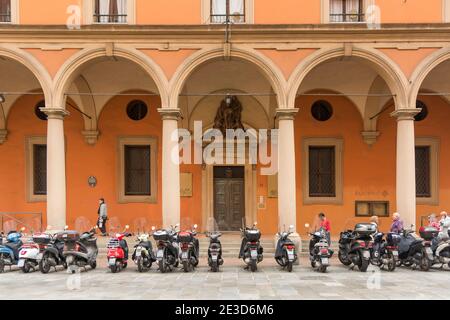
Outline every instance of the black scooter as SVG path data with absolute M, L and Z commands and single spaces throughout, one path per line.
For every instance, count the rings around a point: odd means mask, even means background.
M 157 246 L 156 254 L 156 258 L 158 265 L 158 270 L 162 273 L 169 271 L 171 271 L 179 265 L 179 249 L 177 237 L 177 230 L 178 225 L 176 225 L 167 230 L 163 229 L 157 230 L 153 227 L 152 230 L 154 230 L 153 237 L 156 242 Z
M 319 230 L 313 233 L 309 233 L 310 237 L 311 236 L 309 244 L 309 256 L 312 268 L 313 268 L 320 272 L 325 273 L 327 269 L 330 264 L 329 262 L 334 252 L 329 246 L 326 233 L 324 229 L 320 228 Z M 305 226 L 309 228 L 309 225 Z
M 399 256 L 398 249 L 398 245 L 401 239 L 400 235 L 391 232 L 386 235 L 381 232 L 379 232 L 374 235 L 374 243 L 373 247 L 371 251 L 371 263 L 381 268 L 385 268 L 389 271 L 394 271 L 396 267 Z
M 77 271 L 72 267 L 81 267 L 86 268 L 87 264 L 93 269 L 95 269 L 97 265 L 97 261 L 96 261 L 98 253 L 97 240 L 95 236 L 95 232 L 96 228 L 94 228 L 89 231 L 84 233 L 80 236 L 77 231 L 66 231 L 61 234 L 61 238 L 62 238 L 65 244 L 63 255 L 65 257 L 67 265 L 71 272 L 74 273 Z
M 297 261 L 297 254 L 294 242 L 288 237 L 294 232 L 290 231 L 294 229 L 292 225 L 287 233 L 286 231 L 277 233 L 278 240 L 277 243 L 275 255 L 275 259 L 278 264 L 289 272 L 292 272 L 293 268 L 293 264 Z
M 139 272 L 143 272 L 148 271 L 156 260 L 156 258 L 153 252 L 152 244 L 149 238 L 149 234 L 140 234 L 137 239 L 138 243 L 134 247 L 134 251 L 132 255 L 132 260 L 136 263 Z
M 411 267 L 414 268 L 419 267 L 423 271 L 428 271 L 430 267 L 430 262 L 427 256 L 426 250 L 422 239 L 414 235 L 413 225 L 409 230 L 404 229 L 401 234 L 401 237 L 398 248 L 399 250 L 399 259 L 397 262 L 397 266 L 403 265 L 407 267 Z
M 65 261 L 65 256 L 63 255 L 64 247 L 64 242 L 61 237 L 62 233 L 58 233 L 52 236 L 52 240 L 48 243 L 46 247 L 42 253 L 42 258 L 39 263 L 39 270 L 44 274 L 48 273 L 53 266 L 57 272 L 56 266 L 61 265 L 67 270 L 67 265 Z
M 373 224 L 363 223 L 356 224 L 354 231 L 348 230 L 340 233 L 338 258 L 342 264 L 349 266 L 353 264 L 353 266 L 357 266 L 361 272 L 366 272 L 370 263 L 371 251 L 373 244 L 372 235 L 376 232 L 376 228 Z
M 242 258 L 246 264 L 246 268 L 244 269 L 249 269 L 253 272 L 257 271 L 257 264 L 263 260 L 263 249 L 260 243 L 261 232 L 256 227 L 257 223 L 253 223 L 255 224 L 250 228 L 246 227 L 243 229 L 241 229 L 242 237 L 243 237 L 240 251 L 239 258 Z
M 223 263 L 222 252 L 222 248 L 221 243 L 219 239 L 220 238 L 222 234 L 218 232 L 215 232 L 211 233 L 207 233 L 208 238 L 209 236 L 210 241 L 208 251 L 208 264 L 210 267 L 212 272 L 218 272 L 219 270 L 219 266 L 224 264 Z

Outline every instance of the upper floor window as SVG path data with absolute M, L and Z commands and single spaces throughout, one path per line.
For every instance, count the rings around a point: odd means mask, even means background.
M 245 0 L 211 0 L 211 14 L 210 12 L 211 23 L 223 23 L 227 22 L 236 23 L 245 23 L 246 21 L 245 10 L 246 12 L 245 4 Z
M 360 22 L 364 21 L 364 0 L 330 0 L 330 16 L 329 20 L 331 23 L 346 22 Z
M 0 0 L 0 22 L 6 23 L 10 23 L 11 21 L 11 0 Z
M 99 23 L 127 23 L 127 0 L 95 0 L 94 22 Z

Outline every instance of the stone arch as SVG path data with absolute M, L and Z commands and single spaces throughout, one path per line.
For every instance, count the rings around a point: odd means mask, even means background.
M 407 80 L 400 68 L 386 56 L 377 50 L 367 48 L 353 47 L 351 51 L 351 57 L 357 57 L 368 63 L 385 81 L 394 97 L 396 108 L 407 108 Z M 295 102 L 296 95 L 304 79 L 314 68 L 322 63 L 332 59 L 346 56 L 345 49 L 343 46 L 337 46 L 333 48 L 327 48 L 321 49 L 304 59 L 295 69 L 288 81 L 288 96 L 287 101 L 288 105 L 293 106 Z
M 415 106 L 416 101 L 422 85 L 427 76 L 439 65 L 444 62 L 450 59 L 450 47 L 445 47 L 431 54 L 422 61 L 416 68 L 411 76 L 410 81 L 411 85 L 408 98 L 411 106 Z
M 31 54 L 19 49 L 15 48 L 8 48 L 4 46 L 0 46 L 0 57 L 8 58 L 21 65 L 31 72 L 38 82 L 42 90 L 45 101 L 51 101 L 52 96 L 51 85 L 52 81 L 50 75 L 43 65 L 34 57 Z M 2 104 L 0 104 L 0 144 L 4 142 L 6 138 L 7 132 L 7 113 L 6 115 Z M 34 88 L 29 91 L 34 91 Z
M 254 65 L 263 73 L 271 85 L 274 92 L 277 98 L 277 103 L 279 108 L 286 108 L 285 98 L 286 96 L 286 82 L 282 73 L 276 65 L 268 58 L 252 49 L 245 48 L 233 47 L 230 52 L 230 56 L 232 57 L 241 59 Z M 178 102 L 179 96 L 185 84 L 192 72 L 204 63 L 214 59 L 224 57 L 224 49 L 221 47 L 218 48 L 208 49 L 202 50 L 194 54 L 187 59 L 179 66 L 170 83 L 170 105 L 178 108 Z
M 82 66 L 96 58 L 108 56 L 107 49 L 103 46 L 83 50 L 66 61 L 56 74 L 53 89 L 54 95 L 53 106 L 64 106 L 65 93 L 77 75 L 77 71 L 79 71 Z M 126 47 L 115 47 L 111 56 L 116 57 L 120 57 L 137 64 L 139 66 L 148 73 L 148 74 L 155 83 L 163 105 L 167 105 L 168 101 L 168 95 L 167 93 L 168 83 L 167 79 L 162 70 L 156 63 L 147 56 L 135 49 L 131 49 Z

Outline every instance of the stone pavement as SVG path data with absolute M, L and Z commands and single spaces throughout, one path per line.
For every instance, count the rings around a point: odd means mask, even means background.
M 220 273 L 211 273 L 205 265 L 207 261 L 202 261 L 195 273 L 185 273 L 180 270 L 171 273 L 161 274 L 155 270 L 155 266 L 147 273 L 138 273 L 133 261 L 125 271 L 112 275 L 106 267 L 106 262 L 102 260 L 96 270 L 83 271 L 72 276 L 64 271 L 54 272 L 44 275 L 39 272 L 24 274 L 19 270 L 0 274 L 0 299 L 158 299 L 218 299 L 222 300 L 239 299 L 404 299 L 432 299 L 441 300 L 450 298 L 450 271 L 434 269 L 428 272 L 424 272 L 401 268 L 392 273 L 385 271 L 380 272 L 374 266 L 366 273 L 351 270 L 341 265 L 336 258 L 326 274 L 317 273 L 310 268 L 306 257 L 302 257 L 300 266 L 296 266 L 293 273 L 284 272 L 269 258 L 259 265 L 259 272 L 253 273 L 243 270 L 241 261 L 234 259 L 228 259 Z

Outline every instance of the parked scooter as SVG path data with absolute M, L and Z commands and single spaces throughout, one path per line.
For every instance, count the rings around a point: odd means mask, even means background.
M 180 248 L 180 260 L 182 264 L 184 272 L 193 271 L 196 266 L 198 265 L 199 261 L 199 244 L 198 239 L 194 238 L 197 234 L 196 229 L 198 224 L 195 224 L 191 230 L 183 231 L 178 233 L 178 240 Z
M 243 229 L 241 229 L 242 237 L 243 237 L 240 251 L 239 258 L 242 258 L 246 265 L 245 269 L 249 269 L 253 272 L 257 271 L 257 264 L 263 260 L 263 249 L 260 243 L 261 232 L 257 227 L 256 221 L 251 228 L 246 227 Z
M 42 257 L 42 253 L 51 240 L 51 235 L 43 233 L 35 234 L 32 236 L 32 240 L 22 245 L 19 251 L 19 258 L 18 267 L 25 273 L 32 271 L 30 270 L 36 271 Z
M 439 232 L 439 230 L 433 227 L 421 227 L 419 230 L 420 237 L 423 239 L 423 245 L 424 249 L 422 265 L 422 270 L 425 271 L 429 270 L 434 263 L 435 259 L 434 253 L 432 247 L 432 242 L 437 236 Z M 426 257 L 427 259 L 424 258 Z
M 319 230 L 308 234 L 311 236 L 309 244 L 309 256 L 312 268 L 313 268 L 320 272 L 325 273 L 327 269 L 330 264 L 330 260 L 334 252 L 329 246 L 326 233 L 324 229 L 320 228 Z M 306 229 L 310 227 L 309 224 L 305 224 Z
M 179 225 L 178 224 L 169 228 L 171 229 L 160 229 L 153 232 L 153 237 L 156 242 L 157 246 L 156 253 L 156 257 L 158 265 L 158 270 L 162 273 L 169 271 L 171 271 L 179 265 L 179 247 L 177 241 L 177 229 Z M 155 227 L 152 227 L 152 230 L 155 230 Z
M 294 226 L 290 226 L 289 231 L 285 231 L 277 233 L 278 240 L 277 243 L 275 255 L 275 259 L 278 264 L 289 272 L 292 272 L 293 268 L 293 264 L 297 261 L 297 254 L 294 242 L 288 237 L 293 233 Z
M 67 265 L 65 260 L 65 256 L 63 255 L 64 249 L 65 244 L 62 237 L 63 233 L 58 233 L 52 236 L 52 240 L 46 246 L 42 253 L 42 259 L 40 259 L 39 266 L 40 271 L 44 274 L 48 273 L 53 266 L 57 272 L 56 266 L 61 265 L 67 270 Z
M 432 241 L 431 248 L 433 252 L 434 259 L 432 264 L 441 264 L 441 269 L 444 265 L 448 265 L 450 268 L 450 237 L 448 233 L 450 226 L 450 219 L 446 219 L 442 221 L 441 220 L 440 225 L 441 229 L 436 237 L 434 237 Z
M 148 234 L 140 234 L 137 239 L 138 243 L 133 247 L 135 248 L 132 257 L 132 259 L 136 264 L 139 272 L 144 272 L 150 270 L 152 263 L 156 261 L 156 258 L 153 252 L 152 244 L 149 238 L 151 236 Z
M 0 273 L 3 273 L 5 266 L 10 266 L 17 265 L 19 261 L 19 251 L 23 244 L 21 240 L 22 234 L 16 231 L 12 231 L 7 234 L 6 241 L 0 247 Z
M 222 247 L 221 243 L 219 239 L 220 238 L 222 234 L 219 232 L 214 232 L 210 233 L 207 233 L 208 238 L 209 236 L 210 241 L 208 251 L 208 264 L 210 267 L 212 272 L 218 272 L 219 270 L 219 266 L 224 264 L 223 263 L 222 252 Z
M 379 232 L 374 235 L 374 243 L 373 247 L 371 251 L 371 263 L 381 268 L 385 268 L 389 271 L 394 271 L 396 267 L 399 256 L 398 249 L 398 245 L 401 239 L 400 235 L 393 233 L 388 233 L 385 237 L 385 233 Z
M 365 223 L 358 223 L 353 230 L 348 230 L 340 233 L 338 258 L 342 264 L 349 266 L 353 264 L 353 268 L 356 265 L 361 272 L 366 272 L 370 263 L 371 251 L 373 244 L 372 235 L 376 232 L 376 228 L 373 224 Z
M 423 271 L 428 271 L 431 265 L 426 253 L 425 247 L 424 246 L 423 239 L 414 234 L 414 226 L 412 225 L 410 230 L 404 229 L 401 234 L 401 238 L 398 246 L 399 252 L 399 261 L 397 262 L 397 266 L 403 265 L 408 267 L 412 267 L 414 268 L 419 267 Z
M 84 232 L 81 237 L 77 231 L 67 231 L 63 232 L 62 237 L 65 243 L 63 254 L 66 260 L 69 269 L 73 274 L 77 271 L 72 267 L 81 267 L 86 268 L 87 264 L 93 269 L 95 269 L 97 265 L 96 259 L 98 254 L 97 239 L 95 236 L 96 227 L 87 232 Z
M 128 245 L 124 237 L 129 237 L 132 235 L 125 230 L 129 230 L 129 226 L 127 225 L 124 232 L 115 234 L 115 236 L 110 239 L 107 246 L 108 249 L 107 254 L 108 265 L 112 273 L 119 272 L 127 267 L 128 259 Z

